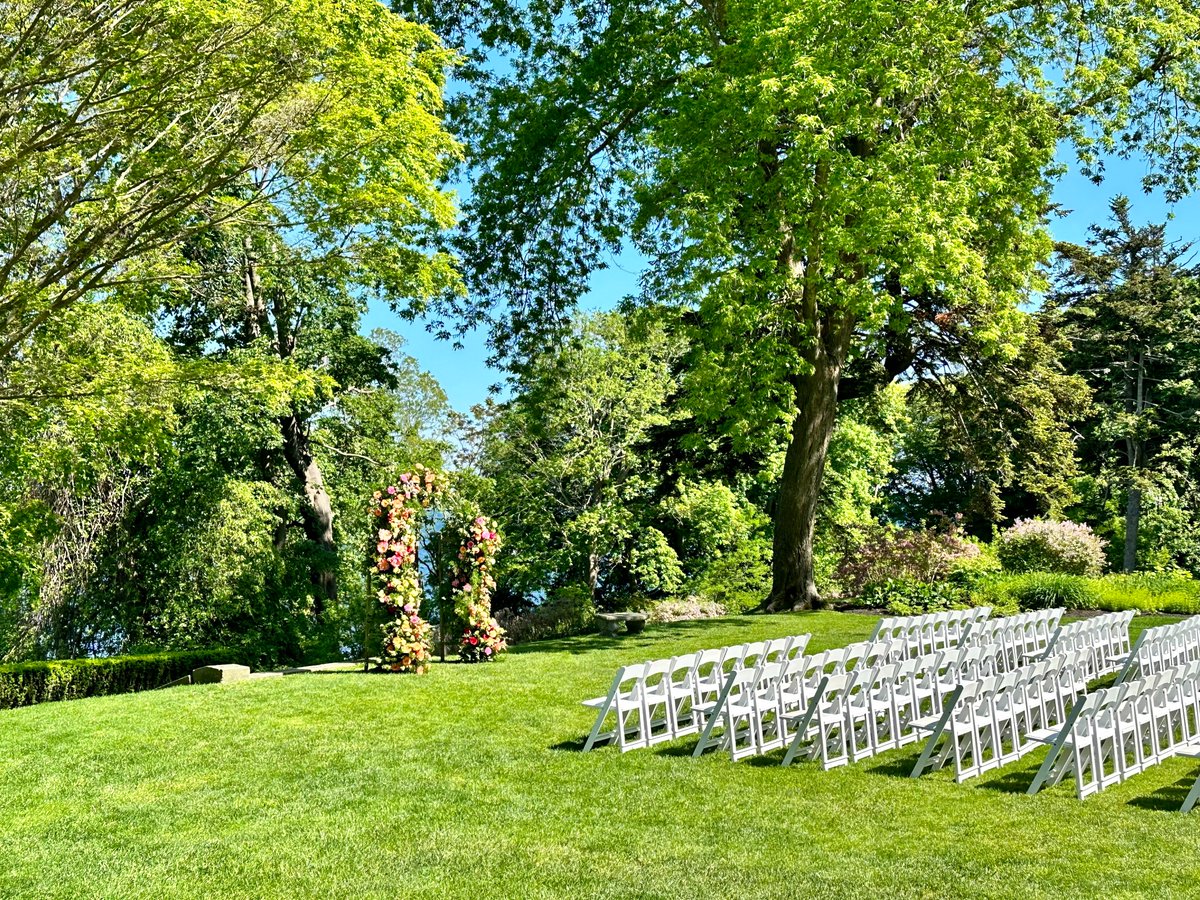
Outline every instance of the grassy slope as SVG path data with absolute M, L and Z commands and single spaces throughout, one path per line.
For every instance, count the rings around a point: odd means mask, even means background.
M 142 897 L 643 896 L 648 897 L 773 896 L 1196 896 L 1200 864 L 1200 816 L 1173 813 L 1195 774 L 1195 762 L 1177 760 L 1080 804 L 1067 784 L 1033 798 L 1022 795 L 1041 756 L 959 786 L 944 771 L 914 782 L 906 777 L 916 746 L 830 773 L 808 763 L 783 770 L 774 758 L 734 764 L 722 753 L 694 762 L 689 740 L 648 751 L 579 753 L 577 748 L 591 721 L 578 700 L 604 691 L 616 664 L 693 649 L 811 630 L 814 650 L 866 636 L 873 622 L 862 616 L 821 613 L 681 624 L 618 640 L 593 637 L 529 646 L 493 666 L 443 666 L 426 679 L 345 675 L 297 677 L 54 704 L 0 713 L 0 897 Z

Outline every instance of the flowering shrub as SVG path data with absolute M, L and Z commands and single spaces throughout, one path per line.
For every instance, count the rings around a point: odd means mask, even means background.
M 682 599 L 669 599 L 660 601 L 652 606 L 648 615 L 648 621 L 652 623 L 666 623 L 724 616 L 727 610 L 718 603 L 693 595 Z
M 381 654 L 381 666 L 396 672 L 426 673 L 432 656 L 430 624 L 418 615 L 423 594 L 417 563 L 420 511 L 433 506 L 449 489 L 445 475 L 419 465 L 414 472 L 401 475 L 398 484 L 374 493 L 370 510 L 375 530 L 371 569 L 378 584 L 377 598 L 390 619 L 383 625 L 384 639 Z M 468 621 L 460 654 L 467 661 L 489 660 L 506 648 L 502 630 L 490 615 L 490 595 L 496 584 L 491 573 L 500 538 L 492 521 L 479 515 L 465 524 L 452 585 L 455 592 L 455 609 Z
M 930 582 L 915 581 L 901 578 L 872 583 L 865 588 L 862 598 L 868 606 L 884 608 L 889 615 L 898 616 L 920 615 L 955 609 L 965 609 L 971 606 L 970 597 L 965 589 L 948 581 Z
M 1103 569 L 1105 541 L 1093 533 L 1087 525 L 1077 523 L 1019 519 L 1012 527 L 1001 533 L 996 543 L 996 552 L 1005 571 L 1020 573 L 1040 571 L 1073 575 L 1097 576 Z
M 466 627 L 463 633 L 459 656 L 465 662 L 487 662 L 494 661 L 497 655 L 507 649 L 503 630 L 485 607 L 473 603 L 468 606 Z
M 835 575 L 844 592 L 857 597 L 869 587 L 895 580 L 928 584 L 945 578 L 956 567 L 983 554 L 979 546 L 966 539 L 953 527 L 945 530 L 933 529 L 901 529 L 888 526 L 876 526 L 862 531 L 862 540 L 843 554 Z

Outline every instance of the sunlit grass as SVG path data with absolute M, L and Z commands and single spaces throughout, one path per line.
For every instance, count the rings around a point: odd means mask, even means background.
M 1032 798 L 1023 795 L 1042 755 L 960 786 L 945 771 L 915 781 L 906 777 L 919 746 L 829 773 L 807 763 L 783 770 L 774 757 L 734 764 L 722 753 L 693 761 L 689 739 L 652 750 L 577 752 L 592 721 L 578 700 L 604 691 L 616 665 L 693 649 L 812 630 L 814 650 L 867 636 L 874 620 L 847 613 L 740 617 L 654 628 L 637 637 L 572 639 L 519 648 L 494 666 L 443 665 L 426 678 L 349 675 L 303 676 L 94 699 L 0 712 L 0 897 L 558 897 L 1195 896 L 1200 875 L 1200 816 L 1174 813 L 1196 772 L 1196 763 L 1177 759 L 1080 804 L 1067 784 Z

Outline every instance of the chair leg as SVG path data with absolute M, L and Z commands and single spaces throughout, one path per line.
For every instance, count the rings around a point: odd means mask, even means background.
M 587 752 L 591 750 L 599 740 L 603 739 L 602 728 L 604 722 L 612 708 L 612 698 L 610 697 L 600 709 L 597 714 L 596 720 L 590 733 L 584 744 L 583 752 Z
M 1200 798 L 1200 776 L 1198 776 L 1182 805 L 1180 809 L 1180 813 L 1187 813 L 1192 809 Z

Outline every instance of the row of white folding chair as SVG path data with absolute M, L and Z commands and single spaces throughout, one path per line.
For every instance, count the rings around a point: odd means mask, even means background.
M 1078 651 L 1046 659 L 1008 672 L 961 684 L 944 702 L 942 714 L 913 724 L 915 729 L 930 736 L 911 774 L 915 778 L 928 770 L 940 768 L 953 759 L 956 780 L 960 782 L 1017 760 L 1041 746 L 1062 729 L 1077 699 L 1085 691 L 1086 651 Z
M 801 658 L 786 660 L 780 665 L 765 664 L 756 671 L 734 670 L 726 674 L 722 688 L 716 695 L 697 704 L 696 713 L 703 726 L 694 754 L 697 758 L 713 746 L 728 748 L 733 758 L 770 751 L 787 740 L 788 732 L 785 716 L 794 715 L 808 703 L 810 695 L 822 677 L 894 663 L 904 658 L 907 648 L 903 643 L 885 640 L 860 642 Z
M 1104 614 L 1059 626 L 1052 640 L 1048 653 L 1055 654 L 1077 650 L 1086 650 L 1089 654 L 1089 681 L 1119 671 L 1130 651 L 1129 627 L 1135 612 L 1131 610 Z
M 829 650 L 809 656 L 789 659 L 779 664 L 767 663 L 754 669 L 739 668 L 720 675 L 721 683 L 717 692 L 709 694 L 710 681 L 705 681 L 705 695 L 695 707 L 697 718 L 702 724 L 701 735 L 693 754 L 697 758 L 712 746 L 722 746 L 729 749 L 734 759 L 771 749 L 765 745 L 772 742 L 767 736 L 773 735 L 778 726 L 772 724 L 775 712 L 784 712 L 783 703 L 802 703 L 815 684 L 828 672 L 843 671 L 875 653 L 886 652 L 889 645 L 870 646 L 867 643 Z
M 1182 665 L 1200 660 L 1200 617 L 1195 617 L 1160 629 L 1153 629 L 1157 633 L 1145 636 L 1138 647 L 1136 663 L 1141 676 L 1146 677 Z
M 948 677 L 942 665 L 950 654 L 939 652 L 869 668 L 825 674 L 805 704 L 799 704 L 781 716 L 783 737 L 789 745 L 782 764 L 790 765 L 805 743 L 810 743 L 809 756 L 819 756 L 825 769 L 872 756 L 880 752 L 902 746 L 917 738 L 909 725 L 924 712 L 940 703 L 943 677 Z
M 1050 640 L 1063 616 L 1062 607 L 1052 610 L 1035 610 L 995 619 L 990 619 L 971 632 L 971 643 L 999 643 L 1004 650 L 1004 657 L 1013 667 L 1020 667 L 1022 660 L 1022 654 L 1035 653 L 1049 646 Z
M 809 634 L 701 651 L 696 666 L 696 703 L 713 700 L 720 691 L 728 674 L 734 670 L 748 669 L 752 670 L 766 663 L 783 662 L 802 657 L 811 637 Z
M 963 647 L 866 669 L 827 673 L 817 688 L 810 692 L 806 702 L 786 707 L 781 716 L 783 742 L 789 747 L 782 763 L 789 766 L 807 743 L 809 757 L 820 757 L 825 769 L 866 758 L 920 740 L 921 734 L 913 728 L 915 722 L 941 714 L 943 698 L 964 681 L 973 681 L 995 673 L 995 649 Z
M 1195 633 L 1200 630 L 1200 616 L 1193 616 L 1178 622 L 1143 629 L 1133 643 L 1120 669 L 1116 682 L 1120 683 L 1140 675 L 1144 677 L 1187 662 L 1193 661 L 1195 657 L 1189 649 L 1196 645 L 1197 638 Z
M 1191 755 L 1196 746 L 1200 721 L 1200 663 L 1192 663 L 1150 677 L 1118 685 L 1089 695 L 1082 703 L 1047 760 L 1048 777 L 1036 780 L 1030 794 L 1047 780 L 1056 785 L 1067 774 L 1074 774 L 1077 796 L 1082 799 L 1133 776 L 1162 761 L 1181 754 Z
M 596 711 L 596 720 L 583 748 L 587 752 L 598 743 L 613 740 L 624 752 L 695 733 L 701 724 L 694 713 L 695 706 L 708 700 L 720 690 L 726 671 L 758 666 L 769 661 L 783 661 L 802 656 L 811 635 L 806 634 L 698 652 L 622 667 L 616 674 L 606 695 L 583 701 L 583 705 Z M 603 727 L 611 715 L 615 726 L 607 732 Z
M 912 717 L 940 711 L 941 698 L 964 679 L 976 679 L 995 673 L 995 648 L 961 648 L 904 661 L 899 644 L 865 642 L 762 668 L 752 673 L 744 669 L 729 673 L 722 691 L 713 700 L 699 704 L 695 712 L 704 725 L 693 755 L 698 757 L 714 745 L 728 749 L 734 758 L 765 752 L 790 742 L 796 721 L 804 719 L 811 730 L 814 699 L 824 696 L 823 678 L 859 672 L 854 683 L 868 685 L 879 680 L 881 672 L 887 672 L 888 685 L 875 683 L 873 706 L 893 727 L 881 729 L 878 723 L 858 736 L 867 742 L 855 747 L 857 757 L 907 743 L 911 738 L 905 726 Z M 889 713 L 887 702 L 894 681 L 898 708 Z M 914 704 L 900 712 L 911 695 Z
M 974 645 L 996 645 L 1001 649 L 1000 658 L 1002 669 L 1006 671 L 1021 667 L 1030 657 L 1046 651 L 1063 613 L 1063 609 L 1034 611 L 997 619 L 990 619 L 982 623 L 968 635 L 968 642 Z
M 885 617 L 880 619 L 872 636 L 872 640 L 888 639 L 902 641 L 914 648 L 912 653 L 917 656 L 957 646 L 970 627 L 987 619 L 991 612 L 990 607 L 978 607 L 971 609 L 946 611 L 906 617 Z

